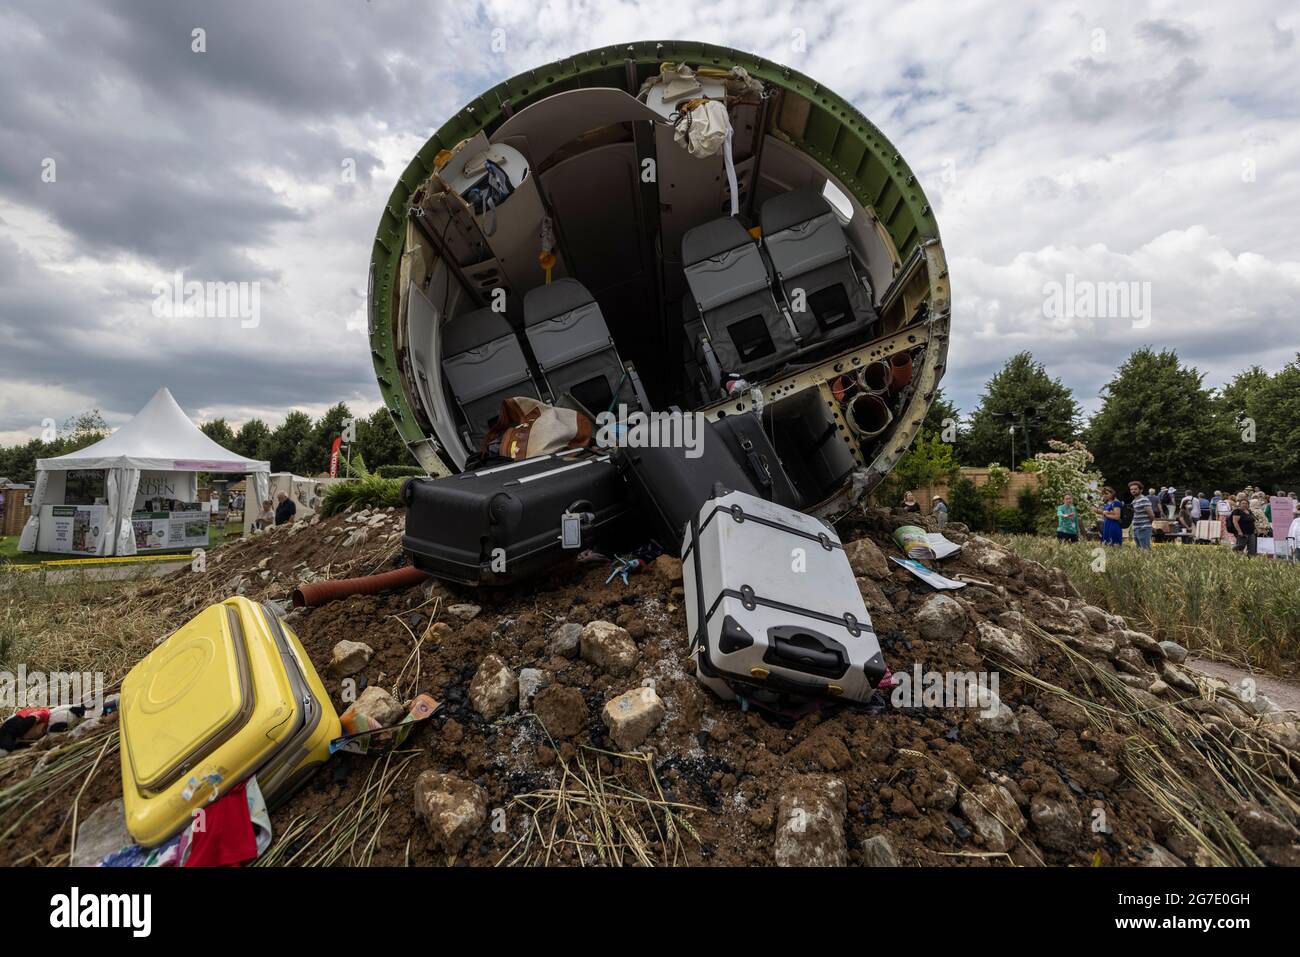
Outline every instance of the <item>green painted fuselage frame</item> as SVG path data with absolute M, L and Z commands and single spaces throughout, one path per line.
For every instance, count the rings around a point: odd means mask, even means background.
M 888 440 L 844 492 L 815 511 L 827 518 L 837 517 L 884 477 L 909 445 L 925 415 L 946 362 L 950 306 L 947 268 L 934 215 L 914 174 L 884 135 L 849 103 L 814 80 L 786 66 L 738 50 L 690 41 L 645 41 L 588 51 L 530 70 L 490 88 L 446 121 L 416 154 L 399 179 L 384 209 L 373 247 L 369 279 L 368 334 L 372 360 L 383 399 L 402 438 L 413 448 L 432 438 L 417 417 L 407 395 L 395 347 L 398 296 L 397 283 L 411 197 L 431 176 L 438 153 L 483 130 L 488 136 L 512 114 L 557 93 L 579 88 L 608 87 L 626 89 L 633 69 L 638 80 L 656 72 L 663 61 L 685 62 L 695 67 L 744 68 L 749 74 L 807 101 L 808 110 L 801 134 L 787 137 L 790 144 L 818 162 L 875 217 L 890 239 L 901 270 L 925 270 L 920 283 L 926 307 L 924 321 L 906 326 L 906 342 L 926 347 L 912 398 L 897 419 Z M 903 331 L 898 330 L 857 350 L 865 356 Z

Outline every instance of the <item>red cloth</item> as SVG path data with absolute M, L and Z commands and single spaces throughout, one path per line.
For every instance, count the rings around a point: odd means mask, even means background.
M 201 820 L 196 820 L 191 829 L 190 851 L 183 866 L 196 867 L 237 866 L 258 856 L 258 851 L 246 793 L 246 781 L 242 781 L 228 793 L 204 809 Z

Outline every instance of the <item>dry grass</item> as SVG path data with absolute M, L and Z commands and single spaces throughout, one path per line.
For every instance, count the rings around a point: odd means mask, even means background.
M 1239 555 L 1224 547 L 1167 545 L 1146 552 L 1130 547 L 1104 549 L 1104 569 L 1096 570 L 1097 546 L 1085 543 L 1070 545 L 1042 536 L 997 536 L 998 540 L 1022 557 L 1064 570 L 1080 593 L 1093 604 L 1132 620 L 1139 629 L 1177 642 L 1213 658 L 1280 675 L 1295 675 L 1300 663 L 1300 564 Z
M 1081 679 L 1085 694 L 1076 694 L 1020 668 L 1004 663 L 1002 669 L 1041 690 L 1082 708 L 1095 728 L 1125 735 L 1129 743 L 1122 756 L 1126 772 L 1144 794 L 1163 810 L 1201 849 L 1207 863 L 1220 866 L 1236 865 L 1257 866 L 1261 863 L 1228 812 L 1241 802 L 1256 802 L 1286 822 L 1300 817 L 1300 781 L 1292 770 L 1297 756 L 1245 728 L 1228 734 L 1199 715 L 1171 704 L 1152 707 L 1150 695 L 1141 695 L 1057 637 L 1030 624 L 1034 637 L 1043 646 L 1052 645 L 1066 655 Z M 1209 777 L 1187 773 L 1189 767 L 1209 769 Z
M 541 866 L 567 864 L 586 866 L 674 866 L 687 863 L 687 838 L 700 842 L 685 813 L 704 811 L 699 807 L 668 801 L 654 771 L 653 756 L 639 753 L 616 753 L 582 745 L 573 761 L 562 764 L 557 785 L 513 797 L 506 811 L 524 815 L 527 824 L 523 835 L 503 854 L 497 866 Z M 602 770 L 602 759 L 618 759 L 621 766 L 608 771 Z M 631 778 L 639 777 L 645 776 L 639 789 Z

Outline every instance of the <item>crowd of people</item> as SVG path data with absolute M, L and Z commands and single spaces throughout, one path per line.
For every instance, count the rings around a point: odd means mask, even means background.
M 1121 546 L 1126 519 L 1134 544 L 1141 549 L 1151 549 L 1156 521 L 1172 522 L 1171 536 L 1188 541 L 1197 540 L 1197 523 L 1204 520 L 1217 522 L 1218 538 L 1226 534 L 1234 549 L 1248 555 L 1256 555 L 1258 539 L 1271 533 L 1273 516 L 1269 496 L 1254 486 L 1235 493 L 1214 492 L 1212 497 L 1203 492 L 1180 491 L 1175 487 L 1145 488 L 1136 479 L 1128 484 L 1129 500 L 1126 504 L 1109 485 L 1102 489 L 1102 503 L 1093 509 L 1098 523 L 1099 538 L 1102 544 Z M 1065 495 L 1057 507 L 1058 539 L 1078 542 L 1080 534 L 1080 515 L 1071 495 Z M 1285 537 L 1290 543 L 1300 538 L 1300 506 L 1299 502 Z M 1296 502 L 1297 492 L 1278 492 L 1277 496 Z

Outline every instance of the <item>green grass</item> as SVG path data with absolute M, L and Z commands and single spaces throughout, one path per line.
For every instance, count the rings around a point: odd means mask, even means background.
M 1209 656 L 1281 675 L 1300 674 L 1300 564 L 1235 554 L 1225 547 L 1164 545 L 1145 552 L 1130 546 L 1104 549 L 1104 566 L 1099 567 L 1096 543 L 1066 544 L 1045 536 L 994 536 L 1022 557 L 1064 570 L 1087 601 L 1130 620 L 1137 629 L 1171 640 Z

